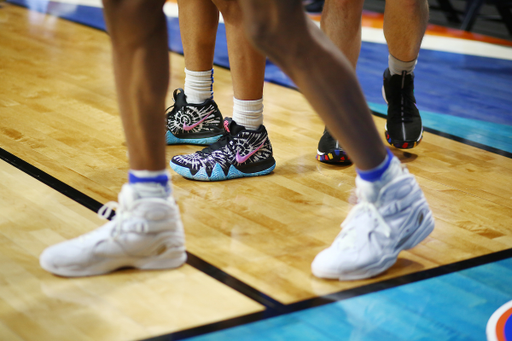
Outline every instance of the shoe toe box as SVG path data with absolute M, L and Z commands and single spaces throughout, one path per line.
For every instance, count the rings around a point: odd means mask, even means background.
M 40 256 L 39 259 L 41 267 L 47 271 L 62 276 L 71 276 L 71 273 L 82 268 L 91 261 L 91 253 L 75 244 L 79 242 L 76 240 L 69 240 L 46 248 Z
M 315 276 L 321 278 L 345 280 L 354 280 L 367 278 L 375 276 L 374 265 L 379 263 L 380 259 L 376 253 L 369 250 L 358 248 L 352 248 L 340 249 L 335 246 L 331 246 L 318 254 L 312 263 L 312 271 Z

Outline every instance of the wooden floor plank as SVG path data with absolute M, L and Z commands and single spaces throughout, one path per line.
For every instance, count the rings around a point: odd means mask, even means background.
M 148 271 L 124 270 L 108 276 L 73 279 L 60 278 L 45 272 L 39 265 L 38 258 L 43 249 L 58 242 L 88 232 L 103 223 L 94 213 L 5 162 L 0 161 L 0 275 L 0 339 L 5 340 L 115 340 L 139 339 L 164 334 L 261 311 L 264 307 L 188 265 L 173 271 Z
M 401 254 L 397 264 L 381 276 L 370 280 L 342 283 L 317 279 L 311 275 L 310 264 L 316 254 L 330 244 L 339 231 L 339 226 L 354 203 L 354 167 L 340 167 L 318 163 L 315 159 L 316 147 L 324 126 L 298 91 L 267 83 L 265 90 L 265 123 L 273 145 L 278 168 L 269 176 L 212 183 L 190 181 L 173 174 L 174 192 L 180 206 L 186 231 L 188 251 L 283 303 L 290 303 L 510 248 L 512 237 L 512 165 L 511 159 L 428 133 L 417 148 L 407 151 L 392 150 L 418 178 L 438 222 L 436 231 L 419 246 Z M 32 12 L 33 21 L 27 21 L 27 10 L 7 5 L 1 11 L 7 12 L 5 24 L 9 29 L 0 31 L 0 38 L 4 43 L 0 52 L 0 85 L 0 117 L 0 146 L 10 152 L 100 202 L 115 200 L 118 190 L 126 180 L 126 150 L 116 107 L 108 36 L 103 32 Z M 19 249 L 31 249 L 31 257 L 41 250 L 41 243 L 48 244 L 78 235 L 97 224 L 78 220 L 70 226 L 49 225 L 45 214 L 40 229 L 31 222 L 19 221 L 5 214 L 6 223 L 21 228 L 25 222 L 31 236 L 18 235 L 13 227 L 4 229 L 5 236 Z M 231 115 L 232 93 L 229 71 L 218 67 L 215 71 L 215 98 L 226 116 Z M 174 89 L 183 86 L 183 57 L 171 53 L 173 75 L 170 84 L 168 103 L 172 104 L 171 94 Z M 168 146 L 166 151 L 168 159 L 177 154 L 190 153 L 201 148 L 196 146 Z M 36 210 L 48 208 L 35 206 L 34 210 L 25 209 L 33 219 L 40 219 Z M 384 132 L 385 119 L 374 117 L 379 131 Z M 118 275 L 105 276 L 102 281 L 120 283 Z

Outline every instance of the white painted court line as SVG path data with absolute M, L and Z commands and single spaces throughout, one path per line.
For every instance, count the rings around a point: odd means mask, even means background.
M 440 51 L 461 54 L 495 58 L 508 60 L 512 60 L 512 47 L 498 45 L 464 39 L 430 35 L 426 35 L 423 40 L 422 49 Z M 362 41 L 385 44 L 386 42 L 382 29 L 366 27 L 362 27 Z M 58 0 L 58 2 L 80 5 L 95 7 L 102 7 L 101 0 Z M 164 12 L 169 17 L 178 17 L 178 6 L 174 3 L 167 2 L 164 6 Z M 224 22 L 221 14 L 220 22 Z M 315 21 L 318 26 L 320 24 Z

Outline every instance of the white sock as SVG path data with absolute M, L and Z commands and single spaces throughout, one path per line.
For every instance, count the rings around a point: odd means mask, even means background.
M 238 124 L 244 126 L 249 130 L 256 130 L 259 126 L 263 124 L 263 99 L 253 100 L 241 100 L 233 98 L 234 105 L 233 106 L 233 115 L 232 119 Z
M 390 72 L 391 75 L 400 74 L 402 74 L 402 70 L 407 72 L 407 74 L 411 74 L 414 70 L 417 63 L 417 58 L 411 61 L 404 62 L 396 58 L 390 54 L 389 53 L 388 60 L 388 65 Z
M 187 98 L 187 102 L 193 104 L 200 104 L 209 99 L 213 98 L 213 69 L 206 71 L 192 71 L 185 68 L 185 80 L 184 91 Z
M 138 170 L 133 170 L 129 169 L 129 183 L 140 198 L 146 198 L 150 197 L 157 198 L 168 198 L 172 193 L 172 189 L 170 184 L 171 180 L 170 174 L 165 169 L 160 171 Z

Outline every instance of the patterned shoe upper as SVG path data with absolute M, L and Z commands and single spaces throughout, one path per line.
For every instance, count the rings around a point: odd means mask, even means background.
M 172 133 L 175 137 L 182 138 L 189 138 L 193 136 L 197 138 L 223 134 L 222 133 L 223 128 L 222 123 L 222 115 L 213 99 L 209 99 L 200 104 L 193 104 L 187 103 L 185 94 L 183 89 L 176 89 L 173 94 L 174 100 L 174 105 L 168 108 L 166 115 L 168 131 Z
M 352 163 L 348 156 L 339 143 L 335 138 L 334 139 L 329 132 L 326 127 L 322 136 L 319 141 L 318 145 L 317 154 L 317 160 L 321 162 L 328 163 L 343 165 L 349 165 Z
M 216 164 L 220 166 L 225 174 L 227 174 L 231 165 L 241 171 L 246 171 L 250 172 L 254 170 L 260 162 L 272 159 L 272 147 L 265 128 L 262 124 L 256 131 L 249 131 L 243 126 L 238 125 L 230 118 L 225 118 L 224 123 L 225 133 L 217 142 L 202 150 L 192 154 L 175 156 L 171 162 L 177 165 L 188 168 L 193 175 L 203 168 L 210 177 Z

